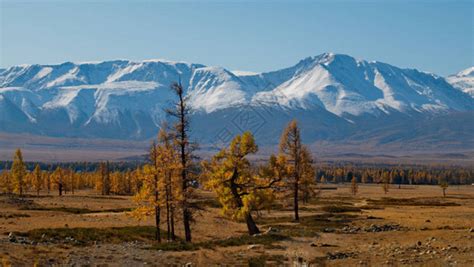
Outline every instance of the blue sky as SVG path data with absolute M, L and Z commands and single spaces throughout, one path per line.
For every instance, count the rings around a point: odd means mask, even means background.
M 231 70 L 268 71 L 293 65 L 303 58 L 327 52 L 344 53 L 358 58 L 385 62 L 402 67 L 411 67 L 444 75 L 451 74 L 473 65 L 474 28 L 473 1 L 294 1 L 235 1 L 231 2 L 215 1 L 160 2 L 156 1 L 113 1 L 107 0 L 85 1 L 19 1 L 1 0 L 0 67 L 6 67 L 17 64 L 30 63 L 52 64 L 68 61 L 89 61 L 115 59 L 125 59 L 138 60 L 156 58 L 185 61 L 226 67 Z

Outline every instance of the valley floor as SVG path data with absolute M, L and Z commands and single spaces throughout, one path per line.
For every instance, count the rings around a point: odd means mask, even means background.
M 0 265 L 27 266 L 37 263 L 41 266 L 61 265 L 72 266 L 161 266 L 172 265 L 207 266 L 211 265 L 232 266 L 292 266 L 296 263 L 308 263 L 317 266 L 474 266 L 474 186 L 450 186 L 444 199 L 438 186 L 404 186 L 400 189 L 392 187 L 386 195 L 379 185 L 360 185 L 358 194 L 353 198 L 347 185 L 325 185 L 317 198 L 301 206 L 301 219 L 299 223 L 293 223 L 291 207 L 279 202 L 270 212 L 264 211 L 257 215 L 257 222 L 262 231 L 270 230 L 260 236 L 247 237 L 245 224 L 231 221 L 221 216 L 217 203 L 211 193 L 200 191 L 198 200 L 205 209 L 196 214 L 196 222 L 193 226 L 193 245 L 154 244 L 152 240 L 153 234 L 153 220 L 138 221 L 129 214 L 134 205 L 129 196 L 101 196 L 92 191 L 81 191 L 61 197 L 43 194 L 38 197 L 30 195 L 22 200 L 0 196 Z M 177 235 L 182 236 L 179 220 Z

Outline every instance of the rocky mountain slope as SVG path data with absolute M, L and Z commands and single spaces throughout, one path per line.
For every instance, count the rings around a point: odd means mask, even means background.
M 170 106 L 173 96 L 169 88 L 171 83 L 180 80 L 185 89 L 193 109 L 194 137 L 205 143 L 225 142 L 233 135 L 245 130 L 252 130 L 263 143 L 275 143 L 285 123 L 294 118 L 298 119 L 303 126 L 306 140 L 310 142 L 321 140 L 348 140 L 357 136 L 363 139 L 369 139 L 381 136 L 381 132 L 393 134 L 392 141 L 401 142 L 407 138 L 430 142 L 433 138 L 444 144 L 457 136 L 471 145 L 472 134 L 451 125 L 451 121 L 470 124 L 472 120 L 468 114 L 474 110 L 474 99 L 468 95 L 472 90 L 459 90 L 453 86 L 463 86 L 472 80 L 472 72 L 461 73 L 446 80 L 442 77 L 413 69 L 403 69 L 384 63 L 358 60 L 346 55 L 326 53 L 304 59 L 291 67 L 275 71 L 255 74 L 229 71 L 223 68 L 162 60 L 149 60 L 138 62 L 124 60 L 84 63 L 67 62 L 59 65 L 26 65 L 16 66 L 0 71 L 0 131 L 62 137 L 105 138 L 142 140 L 153 137 L 166 116 L 163 109 Z M 443 120 L 442 132 L 437 128 L 430 129 L 429 122 L 446 115 L 463 118 L 463 120 Z M 424 130 L 412 132 L 418 121 L 423 121 Z M 395 126 L 399 127 L 398 131 L 385 130 Z

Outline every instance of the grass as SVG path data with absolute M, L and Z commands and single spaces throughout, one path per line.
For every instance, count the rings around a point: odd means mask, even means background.
M 33 205 L 32 206 L 28 206 L 20 207 L 19 210 L 24 210 L 45 211 L 53 211 L 69 213 L 75 214 L 79 214 L 100 213 L 105 213 L 110 212 L 115 213 L 131 211 L 134 209 L 130 208 L 120 208 L 110 209 L 96 210 L 92 210 L 85 208 L 62 207 L 45 207 Z
M 384 208 L 380 206 L 376 205 L 363 205 L 358 207 L 361 209 L 366 210 L 383 210 Z
M 151 248 L 152 249 L 167 251 L 197 250 L 202 248 L 207 249 L 213 249 L 217 247 L 227 247 L 247 245 L 255 245 L 272 246 L 273 243 L 289 239 L 288 237 L 282 235 L 274 234 L 267 234 L 265 235 L 261 235 L 255 236 L 245 235 L 223 239 L 204 241 L 203 242 L 191 243 L 178 242 L 154 244 Z
M 155 243 L 155 227 L 151 226 L 130 226 L 127 227 L 91 228 L 48 228 L 36 229 L 21 233 L 15 233 L 19 236 L 27 237 L 30 240 L 38 242 L 69 243 L 72 237 L 74 245 L 90 245 L 95 242 L 114 243 L 137 241 L 151 243 Z M 288 239 L 286 236 L 273 234 L 253 236 L 245 235 L 223 239 L 206 241 L 194 243 L 183 243 L 180 238 L 175 242 L 166 242 L 153 244 L 150 249 L 164 250 L 169 251 L 196 250 L 202 248 L 212 249 L 216 247 L 225 247 L 258 244 L 269 246 L 276 242 Z M 163 230 L 161 233 L 163 237 L 167 235 Z
M 332 205 L 328 206 L 323 206 L 321 209 L 326 212 L 332 213 L 336 213 L 353 212 L 360 212 L 361 210 L 360 208 L 352 206 L 335 205 Z
M 353 221 L 362 219 L 362 216 L 340 213 L 326 213 L 316 215 L 300 217 L 300 221 L 295 223 L 292 217 L 279 217 L 261 218 L 258 222 L 279 230 L 282 235 L 292 237 L 316 237 L 327 228 L 336 229 L 346 226 Z
M 67 238 L 72 238 L 77 241 L 77 245 L 88 245 L 94 243 L 95 241 L 104 242 L 115 243 L 137 241 L 149 241 L 155 239 L 155 227 L 151 226 L 131 226 L 127 227 L 92 228 L 46 228 L 34 229 L 24 233 L 18 233 L 16 234 L 37 242 L 53 240 L 58 242 L 66 239 Z
M 202 199 L 195 202 L 195 204 L 196 204 L 201 207 L 217 208 L 221 208 L 222 206 L 218 200 L 214 198 L 213 199 L 209 198 L 210 199 Z
M 372 204 L 378 205 L 395 206 L 460 206 L 460 204 L 453 202 L 448 202 L 436 199 L 411 198 L 392 198 L 384 197 L 380 199 L 368 199 L 367 201 Z
M 17 213 L 0 213 L 0 218 L 9 219 L 14 218 L 29 217 L 31 216 L 27 214 Z

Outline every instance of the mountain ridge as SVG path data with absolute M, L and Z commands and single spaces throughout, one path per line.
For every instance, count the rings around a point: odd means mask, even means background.
M 117 60 L 79 64 L 70 62 L 54 65 L 32 65 L 14 66 L 0 72 L 0 132 L 22 132 L 48 136 L 129 139 L 145 139 L 153 137 L 161 123 L 166 117 L 163 109 L 169 106 L 173 96 L 169 88 L 171 83 L 178 80 L 182 82 L 194 111 L 193 119 L 197 126 L 196 137 L 200 138 L 218 133 L 222 127 L 232 128 L 237 133 L 243 130 L 256 130 L 232 120 L 248 111 L 261 120 L 260 138 L 266 142 L 274 142 L 284 124 L 294 117 L 310 130 L 306 138 L 310 141 L 346 138 L 365 130 L 360 127 L 384 128 L 388 124 L 440 116 L 444 114 L 459 114 L 474 111 L 474 98 L 454 87 L 441 76 L 412 69 L 404 69 L 376 61 L 359 60 L 347 55 L 325 53 L 320 55 L 305 58 L 292 66 L 274 71 L 259 73 L 236 73 L 224 68 L 184 62 L 177 62 L 158 59 L 141 61 Z M 266 118 L 269 109 L 275 118 Z M 346 132 L 342 136 L 338 131 Z M 317 127 L 309 126 L 316 123 Z

